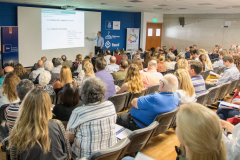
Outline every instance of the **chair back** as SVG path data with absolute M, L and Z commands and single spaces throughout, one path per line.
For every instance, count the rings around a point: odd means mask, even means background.
M 168 71 L 164 71 L 160 72 L 163 76 L 168 73 L 166 72 Z
M 148 87 L 148 90 L 145 94 L 145 95 L 157 92 L 159 92 L 159 90 L 160 84 L 156 84 L 158 85 L 152 85 Z
M 108 49 L 104 49 L 102 50 L 103 56 L 105 54 Z
M 126 109 L 131 109 L 132 105 L 131 106 L 131 102 L 134 98 L 138 98 L 145 95 L 145 94 L 148 90 L 148 88 L 143 88 L 145 89 L 141 89 L 143 90 L 139 93 L 130 93 L 130 95 L 128 101 L 128 106 L 127 104 Z
M 218 73 L 218 72 L 220 68 L 219 67 L 215 67 L 214 69 L 213 67 L 213 71 L 216 73 Z
M 107 99 L 110 101 L 114 104 L 116 111 L 116 113 L 123 111 L 126 107 L 126 105 L 128 101 L 130 93 L 128 92 L 124 92 L 124 93 L 113 95 Z
M 106 149 L 100 150 L 92 153 L 90 157 L 89 156 L 88 160 L 120 160 L 120 158 L 122 159 L 124 155 L 126 152 L 126 151 L 130 144 L 130 140 L 127 138 L 120 140 L 117 144 L 113 146 Z
M 140 151 L 146 144 L 152 135 L 153 131 L 159 126 L 159 123 L 157 121 L 153 121 L 149 126 L 142 129 L 139 129 L 132 132 L 134 133 L 132 133 L 127 137 L 129 138 L 131 142 L 130 141 L 130 146 L 128 147 L 127 154 L 130 153 L 134 153 Z
M 228 94 L 231 94 L 237 87 L 237 83 L 238 85 L 239 80 L 235 80 L 233 81 L 232 81 L 228 91 Z
M 224 98 L 228 93 L 231 83 L 232 82 L 230 82 L 222 84 L 220 89 L 219 94 L 217 99 L 221 100 L 224 99 Z
M 173 118 L 176 114 L 179 108 L 179 107 L 175 108 L 174 110 L 164 113 L 162 113 L 156 116 L 154 120 L 155 122 L 156 120 L 159 124 L 159 125 L 156 129 L 154 135 L 153 133 L 153 137 L 166 132 L 169 128 L 172 123 L 172 120 Z
M 167 74 L 174 74 L 175 70 L 167 70 Z
M 196 96 L 197 102 L 198 103 L 204 105 L 202 106 L 206 106 L 208 98 L 208 95 L 209 91 L 207 91 L 203 93 Z
M 57 97 L 56 104 L 61 104 L 61 100 L 62 90 L 58 92 Z
M 225 67 L 222 67 L 221 69 L 220 67 L 218 73 L 220 76 L 221 72 L 222 74 Z
M 207 90 L 209 91 L 206 105 L 210 105 L 214 103 L 217 99 L 219 94 L 220 88 L 221 90 L 221 85 L 217 85 L 219 86 L 213 87 Z
M 117 86 L 121 87 L 125 79 L 120 79 L 118 80 L 116 85 L 119 85 Z
M 53 94 L 51 95 L 50 96 L 52 104 L 56 104 L 56 94 Z
M 210 70 L 206 71 L 205 71 L 203 76 L 204 80 L 206 80 L 210 73 Z

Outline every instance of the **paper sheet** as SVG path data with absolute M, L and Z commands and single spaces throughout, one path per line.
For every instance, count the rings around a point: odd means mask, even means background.
M 222 101 L 218 101 L 220 102 L 219 107 L 220 108 L 228 109 L 232 109 L 235 108 L 233 109 L 238 109 L 240 106 L 235 104 L 230 103 Z M 229 107 L 233 107 L 233 108 L 229 108 Z
M 153 159 L 152 158 L 145 155 L 140 152 L 138 152 L 135 158 L 135 160 L 155 160 Z
M 219 76 L 218 74 L 212 71 L 210 71 L 211 76 L 212 75 Z
M 119 125 L 115 124 L 115 130 L 117 138 L 121 140 L 122 139 L 127 138 L 132 132 L 132 131 Z

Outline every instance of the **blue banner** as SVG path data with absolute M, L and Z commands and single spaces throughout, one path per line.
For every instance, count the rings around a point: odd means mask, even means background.
M 2 35 L 1 33 L 2 39 L 2 63 L 3 67 L 8 66 L 13 66 L 18 63 L 18 27 L 2 27 Z

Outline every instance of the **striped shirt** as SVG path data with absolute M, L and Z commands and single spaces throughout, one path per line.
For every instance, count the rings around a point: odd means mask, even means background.
M 206 91 L 206 87 L 205 82 L 202 76 L 203 75 L 195 75 L 197 76 L 192 76 L 191 79 L 195 90 L 195 94 L 198 95 Z
M 7 107 L 5 111 L 5 115 L 6 123 L 8 127 L 10 132 L 11 132 L 12 129 L 15 124 L 15 122 L 19 114 L 19 110 L 21 103 L 21 102 L 13 104 L 12 104 Z
M 81 106 L 74 109 L 72 113 L 68 123 L 67 128 L 68 133 L 75 135 L 75 139 L 72 148 L 73 151 L 79 158 L 84 157 L 89 157 L 92 152 L 108 148 L 116 144 L 117 140 L 115 130 L 116 117 L 117 117 L 114 105 L 110 101 L 106 101 L 102 103 L 99 102 L 91 104 Z

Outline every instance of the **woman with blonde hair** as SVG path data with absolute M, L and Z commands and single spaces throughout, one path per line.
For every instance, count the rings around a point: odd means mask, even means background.
M 83 82 L 86 78 L 90 77 L 94 77 L 95 75 L 94 70 L 93 72 L 93 67 L 92 63 L 88 62 L 84 62 L 83 60 L 83 67 L 84 65 L 83 70 L 84 71 L 81 75 L 79 74 L 77 79 L 77 83 L 80 89 L 83 84 Z
M 185 59 L 180 59 L 177 61 L 178 69 L 184 69 L 188 70 L 188 61 Z
M 206 56 L 206 63 L 208 67 L 208 70 L 212 70 L 213 68 L 213 66 L 208 54 L 207 53 L 204 49 L 200 49 L 200 52 L 199 50 L 200 55 L 203 54 L 207 55 Z
M 24 79 L 29 79 L 29 76 L 25 69 L 22 65 L 22 64 L 19 63 L 15 65 L 14 68 L 14 72 L 21 80 Z
M 202 63 L 203 67 L 203 71 L 205 71 L 209 70 L 208 66 L 206 62 L 207 58 L 206 54 L 201 54 L 199 57 L 199 61 Z
M 157 71 L 158 72 L 162 72 L 166 71 L 165 57 L 166 56 L 160 56 L 157 60 L 157 66 L 158 64 Z
M 19 99 L 16 94 L 16 87 L 17 83 L 21 80 L 20 79 L 15 73 L 11 72 L 9 73 L 8 73 L 5 77 L 3 81 L 2 86 L 0 90 L 0 107 L 5 104 L 16 103 L 20 102 L 19 101 Z
M 19 115 L 9 137 L 9 146 L 12 160 L 18 159 L 18 157 L 21 159 L 32 159 L 36 160 L 47 159 L 55 160 L 62 159 L 71 159 L 70 146 L 64 130 L 63 126 L 61 122 L 52 120 L 51 101 L 49 94 L 45 91 L 41 89 L 34 89 L 28 93 L 22 103 Z
M 141 78 L 138 66 L 135 64 L 131 64 L 127 71 L 125 79 L 121 88 L 116 92 L 117 94 L 122 93 L 127 91 L 133 93 L 140 93 L 141 91 L 144 87 L 143 88 L 143 83 Z
M 135 63 L 138 67 L 139 71 L 139 73 L 141 73 L 143 72 L 143 65 L 141 60 L 139 59 L 134 59 L 133 62 L 134 65 Z
M 192 102 L 196 102 L 196 98 L 194 97 L 196 97 L 195 92 L 191 79 L 189 75 L 188 70 L 184 69 L 178 69 L 174 74 L 178 79 L 179 85 L 179 89 L 176 91 L 179 97 L 179 102 L 180 104 Z
M 187 159 L 188 160 L 226 160 L 226 149 L 224 143 L 222 139 L 222 128 L 220 124 L 218 116 L 213 111 L 202 105 L 197 103 L 188 103 L 180 106 L 180 109 L 177 114 L 176 119 L 177 128 L 176 129 L 176 133 L 179 141 L 182 145 L 181 150 L 181 155 L 178 156 L 179 160 Z

